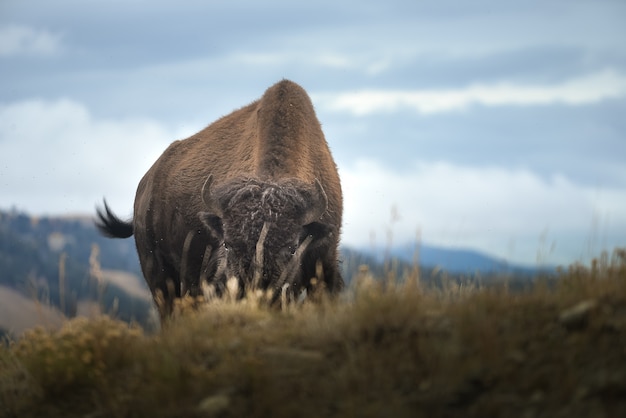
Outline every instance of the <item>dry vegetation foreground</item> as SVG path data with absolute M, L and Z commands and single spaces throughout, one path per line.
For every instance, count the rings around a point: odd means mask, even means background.
M 588 268 L 572 267 L 553 285 L 538 284 L 526 292 L 514 293 L 495 288 L 475 289 L 452 285 L 445 289 L 423 289 L 414 277 L 402 284 L 381 284 L 362 276 L 353 294 L 341 300 L 290 306 L 281 312 L 267 309 L 250 300 L 242 302 L 220 301 L 206 304 L 196 311 L 183 308 L 163 330 L 153 335 L 109 318 L 69 320 L 59 331 L 32 330 L 0 350 L 0 416 L 5 417 L 180 417 L 327 417 L 450 417 L 540 416 L 551 417 L 626 417 L 626 251 L 617 251 L 611 261 L 605 258 Z

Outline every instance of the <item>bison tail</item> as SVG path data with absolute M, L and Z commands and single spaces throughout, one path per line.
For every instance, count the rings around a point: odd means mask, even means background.
M 96 209 L 97 217 L 95 224 L 102 235 L 112 238 L 127 238 L 133 235 L 133 225 L 131 221 L 124 221 L 119 218 L 111 211 L 104 199 L 104 210 L 100 206 Z

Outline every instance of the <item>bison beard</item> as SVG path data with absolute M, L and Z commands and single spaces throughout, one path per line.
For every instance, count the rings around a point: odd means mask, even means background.
M 97 212 L 97 227 L 107 237 L 126 238 L 134 235 L 143 274 L 164 319 L 171 313 L 175 299 L 187 295 L 200 297 L 206 284 L 213 285 L 218 295 L 225 289 L 228 278 L 237 277 L 241 296 L 251 288 L 269 291 L 271 303 L 280 297 L 312 289 L 311 279 L 315 278 L 332 294 L 344 288 L 337 259 L 342 216 L 342 192 L 337 170 L 309 97 L 300 86 L 285 79 L 267 89 L 262 98 L 221 118 L 187 139 L 173 142 L 140 180 L 136 193 L 133 220 L 120 220 L 106 205 Z

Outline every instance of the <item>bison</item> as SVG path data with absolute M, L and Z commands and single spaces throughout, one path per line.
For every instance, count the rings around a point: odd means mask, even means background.
M 142 178 L 137 189 L 132 220 L 127 222 L 117 217 L 104 202 L 104 208 L 98 208 L 96 224 L 103 235 L 115 238 L 128 238 L 134 234 L 142 271 L 163 319 L 171 313 L 174 300 L 186 295 L 201 296 L 204 283 L 212 284 L 219 295 L 224 290 L 227 280 L 235 276 L 243 293 L 250 289 L 268 290 L 274 300 L 286 291 L 294 297 L 320 283 L 332 294 L 342 290 L 343 284 L 338 265 L 338 244 L 342 219 L 342 193 L 338 172 L 310 99 L 305 90 L 294 82 L 283 80 L 268 89 L 260 99 L 219 119 L 191 137 L 173 142 Z

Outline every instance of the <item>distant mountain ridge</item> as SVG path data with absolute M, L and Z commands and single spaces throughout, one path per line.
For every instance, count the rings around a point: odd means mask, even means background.
M 110 239 L 100 236 L 90 216 L 35 217 L 14 210 L 0 211 L 0 286 L 5 288 L 4 295 L 11 294 L 7 289 L 11 289 L 38 303 L 42 303 L 58 310 L 61 314 L 69 317 L 81 313 L 80 307 L 99 302 L 106 312 L 115 307 L 119 318 L 147 322 L 152 303 L 141 273 L 133 239 Z M 340 256 L 342 273 L 347 286 L 359 273 L 365 264 L 374 277 L 383 278 L 393 269 L 396 276 L 401 279 L 404 273 L 415 269 L 415 257 L 418 257 L 420 277 L 423 283 L 440 283 L 442 271 L 454 280 L 475 277 L 478 271 L 483 278 L 489 276 L 493 283 L 501 280 L 503 274 L 514 273 L 524 281 L 542 270 L 512 265 L 503 260 L 473 250 L 440 248 L 419 243 L 400 246 L 388 250 L 342 247 Z M 94 261 L 106 277 L 106 290 L 104 294 L 93 273 Z
M 40 240 L 54 254 L 69 249 L 74 259 L 88 260 L 91 244 L 96 243 L 100 248 L 100 262 L 103 268 L 130 272 L 141 276 L 138 260 L 133 240 L 110 240 L 99 235 L 90 216 L 85 215 L 46 217 L 35 217 L 14 211 L 0 211 L 0 232 L 4 227 L 5 233 L 16 234 L 22 243 Z M 473 249 L 437 247 L 422 243 L 410 243 L 386 249 L 371 248 L 366 246 L 358 247 L 341 246 L 341 255 L 353 257 L 358 254 L 358 257 L 371 263 L 384 263 L 387 258 L 396 259 L 408 264 L 414 264 L 416 260 L 422 268 L 437 268 L 453 273 L 473 273 L 479 271 L 485 273 L 508 273 L 513 272 L 532 273 L 554 269 L 548 266 L 538 267 L 518 265 Z M 344 269 L 344 276 L 355 272 Z
M 452 273 L 520 273 L 529 274 L 555 270 L 549 266 L 535 267 L 515 264 L 503 259 L 483 253 L 477 250 L 460 248 L 448 248 L 433 246 L 421 243 L 412 243 L 394 247 L 387 251 L 387 255 L 393 258 L 412 263 L 416 261 L 424 268 L 439 268 Z M 375 250 L 360 250 L 374 256 Z M 379 251 L 378 257 L 382 256 Z

